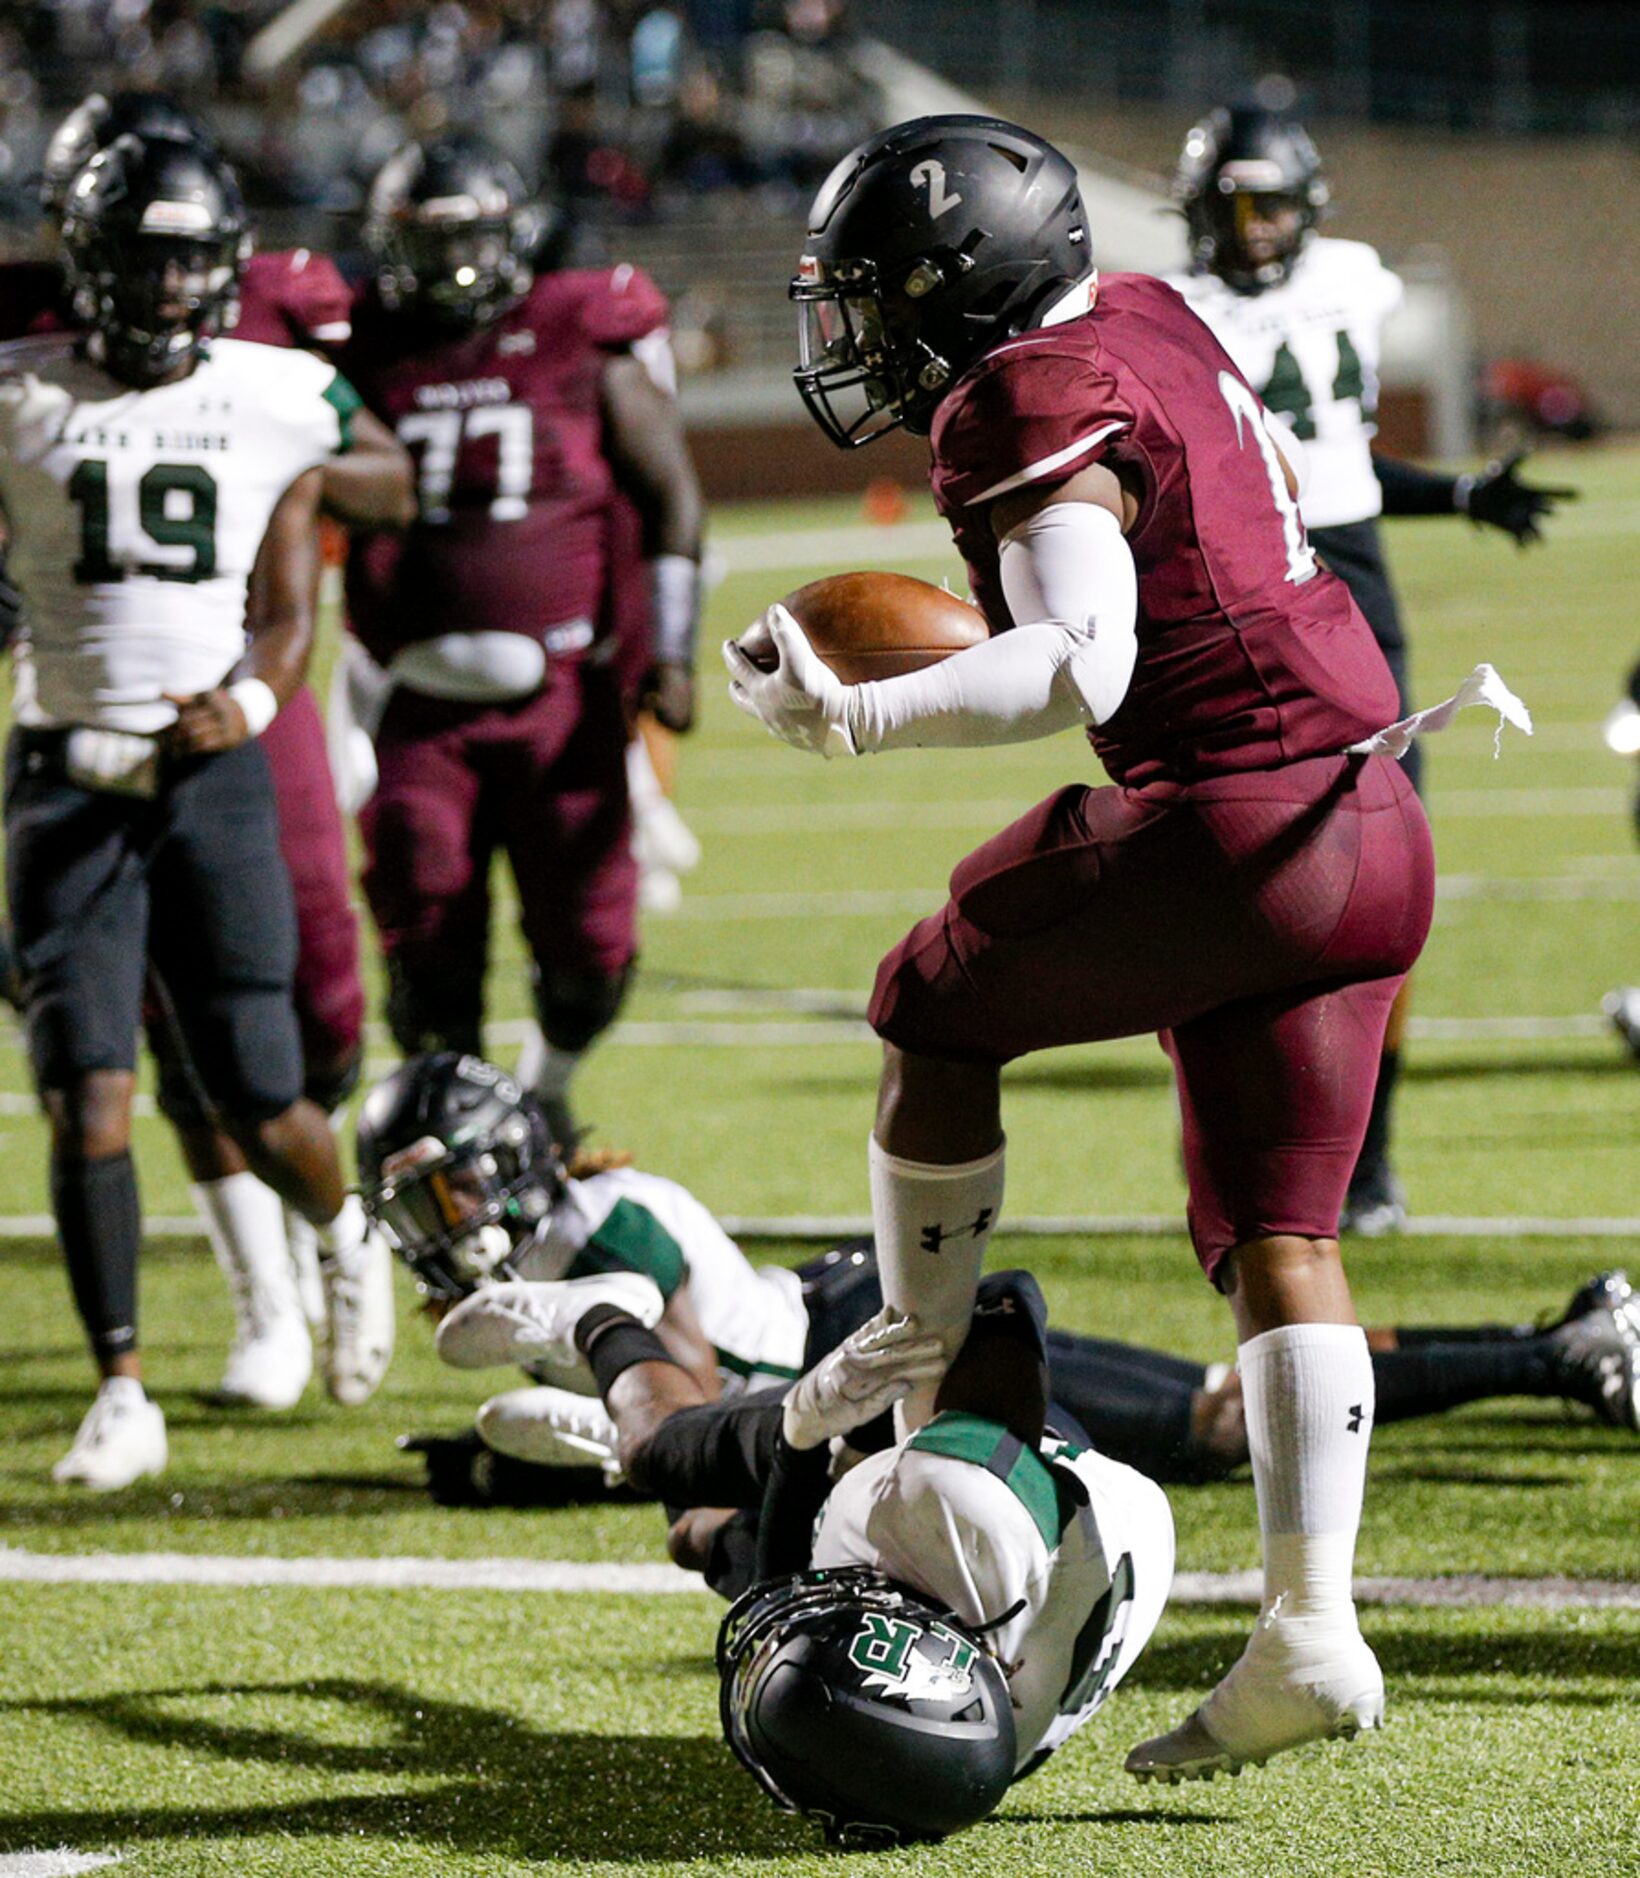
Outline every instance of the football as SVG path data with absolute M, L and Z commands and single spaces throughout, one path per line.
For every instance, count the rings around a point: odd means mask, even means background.
M 802 626 L 813 648 L 840 680 L 852 683 L 901 675 L 937 662 L 990 636 L 988 626 L 980 611 L 939 586 L 896 573 L 861 571 L 832 576 L 809 584 L 786 596 L 783 603 Z M 772 648 L 764 635 L 754 629 L 739 642 L 749 658 L 766 668 L 773 663 Z

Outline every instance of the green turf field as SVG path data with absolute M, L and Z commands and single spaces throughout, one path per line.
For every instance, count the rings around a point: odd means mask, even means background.
M 1126 1746 L 1183 1715 L 1236 1655 L 1246 1612 L 1177 1605 L 1112 1706 L 985 1826 L 942 1848 L 881 1857 L 825 1855 L 808 1829 L 774 1815 L 717 1741 L 708 1597 L 0 1583 L 0 1851 L 118 1852 L 134 1874 L 808 1872 L 1521 1875 L 1640 1873 L 1640 1612 L 1368 1609 L 1363 1621 L 1391 1679 L 1391 1729 L 1352 1749 L 1309 1748 L 1243 1780 L 1157 1793 L 1120 1773 Z M 1594 1222 L 1640 1216 L 1640 1077 L 1595 1015 L 1604 990 L 1640 975 L 1640 866 L 1629 819 L 1634 769 L 1604 751 L 1597 729 L 1635 652 L 1632 569 L 1640 525 L 1640 451 L 1616 449 L 1537 459 L 1534 469 L 1586 491 L 1531 554 L 1455 521 L 1395 524 L 1390 539 L 1426 703 L 1489 657 L 1538 717 L 1530 743 L 1472 714 L 1428 750 L 1444 892 L 1421 973 L 1397 1157 L 1421 1216 Z M 960 756 L 924 752 L 829 767 L 778 746 L 727 706 L 708 650 L 705 720 L 688 753 L 680 798 L 707 851 L 679 914 L 648 923 L 642 983 L 580 1090 L 596 1132 L 738 1217 L 861 1214 L 876 1054 L 858 1022 L 875 962 L 976 840 L 1091 763 L 1077 741 Z M 143 1275 L 150 1383 L 170 1422 L 173 1464 L 164 1481 L 94 1499 L 49 1484 L 90 1388 L 56 1254 L 38 1239 L 0 1242 L 8 1308 L 0 1336 L 0 1544 L 33 1552 L 640 1561 L 660 1558 L 658 1513 L 612 1502 L 542 1513 L 437 1510 L 393 1436 L 462 1425 L 488 1379 L 439 1372 L 405 1286 L 400 1359 L 376 1400 L 350 1415 L 313 1390 L 293 1416 L 231 1416 L 203 1405 L 230 1335 L 226 1296 L 198 1241 L 154 1242 Z M 1496 1574 L 1640 1580 L 1640 1443 L 1539 1402 L 1384 1429 L 1377 1438 L 1359 1566 L 1371 1575 Z M 1010 1210 L 1017 1215 L 1178 1216 L 1183 1202 L 1171 1092 L 1156 1046 L 1142 1042 L 1043 1056 L 1008 1076 Z M 1640 1261 L 1626 1237 L 1469 1229 L 1357 1246 L 1351 1262 L 1363 1314 L 1375 1322 L 1530 1318 L 1600 1266 Z M 1060 1322 L 1217 1358 L 1229 1349 L 1224 1309 L 1200 1281 L 1183 1234 L 1000 1239 L 995 1257 L 1034 1265 Z M 711 605 L 708 646 L 802 580 L 852 564 L 954 574 L 920 508 L 901 530 L 865 530 L 850 503 L 727 513 L 715 533 L 729 571 Z M 16 1038 L 0 1033 L 0 1216 L 46 1211 L 45 1155 Z M 1258 1556 L 1246 1480 L 1173 1494 L 1183 1571 L 1241 1570 Z M 187 1187 L 159 1123 L 142 1120 L 138 1153 L 151 1214 L 186 1214 Z M 505 1024 L 526 1011 L 516 938 L 501 933 L 493 1015 Z M 797 1257 L 787 1239 L 751 1248 L 757 1257 Z

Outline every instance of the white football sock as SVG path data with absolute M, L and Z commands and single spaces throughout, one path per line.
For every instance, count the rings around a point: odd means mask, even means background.
M 1238 1349 L 1247 1427 L 1264 1551 L 1266 1607 L 1279 1597 L 1284 1615 L 1335 1619 L 1355 1629 L 1351 1579 L 1375 1403 L 1374 1375 L 1365 1333 L 1357 1325 L 1303 1324 L 1279 1327 L 1252 1338 Z
M 345 1198 L 341 1209 L 332 1220 L 314 1228 L 322 1257 L 345 1257 L 362 1245 L 368 1229 L 368 1220 L 359 1197 L 351 1192 Z
M 324 1298 L 318 1263 L 318 1244 L 316 1229 L 294 1209 L 287 1206 L 285 1210 L 285 1233 L 294 1279 L 302 1310 L 311 1328 L 317 1330 L 325 1324 Z
M 261 1329 L 271 1317 L 302 1315 L 286 1242 L 284 1207 L 277 1194 L 247 1171 L 214 1180 L 193 1183 L 190 1190 L 218 1263 L 233 1293 L 242 1330 Z
M 889 1154 L 872 1136 L 869 1147 L 870 1184 L 875 1241 L 884 1300 L 917 1317 L 923 1328 L 941 1336 L 949 1362 L 968 1335 L 976 1289 L 1003 1197 L 1005 1144 L 978 1160 L 950 1165 L 914 1162 Z M 921 1385 L 896 1408 L 896 1426 L 903 1435 L 931 1418 L 938 1383 Z

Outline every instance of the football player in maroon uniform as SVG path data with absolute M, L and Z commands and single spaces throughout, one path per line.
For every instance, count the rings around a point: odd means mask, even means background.
M 656 387 L 636 349 L 666 322 L 665 300 L 636 268 L 534 272 L 541 220 L 515 169 L 472 139 L 397 152 L 374 182 L 366 237 L 377 264 L 342 359 L 365 399 L 418 457 L 420 518 L 404 537 L 356 542 L 347 568 L 351 629 L 393 683 L 376 734 L 377 789 L 360 816 L 368 854 L 364 884 L 389 966 L 389 1024 L 402 1050 L 480 1052 L 492 853 L 505 849 L 517 883 L 544 1045 L 533 1081 L 561 1140 L 574 1134 L 566 1096 L 574 1066 L 619 1009 L 635 955 L 635 884 L 625 769 L 626 721 L 617 673 L 611 547 L 617 474 L 645 512 L 654 578 L 654 638 L 641 697 L 669 729 L 690 725 L 701 502 L 673 402 Z
M 162 1010 L 151 1010 L 147 1029 L 160 1071 L 160 1103 L 178 1134 L 201 1216 L 236 1301 L 236 1338 L 219 1388 L 220 1399 L 268 1408 L 289 1408 L 300 1396 L 312 1368 L 307 1319 L 318 1322 L 316 1249 L 308 1225 L 250 1173 L 238 1148 L 203 1105 Z M 333 1113 L 352 1091 L 361 1063 L 365 1004 L 343 828 L 330 775 L 322 720 L 312 693 L 304 683 L 261 735 L 278 802 L 281 852 L 292 878 L 300 943 L 294 996 L 304 1049 L 305 1093 Z M 234 339 L 319 351 L 338 348 L 347 337 L 352 293 L 332 261 L 307 249 L 251 254 L 239 282 Z M 211 133 L 186 110 L 158 93 L 91 93 L 60 123 L 47 148 L 40 185 L 41 209 L 55 228 L 75 177 L 95 153 L 125 134 L 211 150 Z M 0 340 L 79 325 L 59 259 L 49 258 L 0 265 L 5 301 Z M 397 448 L 365 412 L 352 453 L 326 467 L 326 512 L 363 528 L 403 520 L 372 511 L 373 451 Z
M 735 700 L 796 746 L 828 754 L 1007 742 L 1083 727 L 1115 786 L 1067 786 L 959 864 L 946 906 L 914 928 L 881 964 L 871 1014 L 887 1054 L 870 1157 L 875 1229 L 887 1299 L 959 1336 L 1003 1196 L 1000 1065 L 1034 1049 L 1156 1031 L 1176 1068 L 1196 1253 L 1234 1313 L 1264 1551 L 1265 1606 L 1245 1653 L 1194 1716 L 1128 1757 L 1141 1779 L 1204 1776 L 1381 1721 L 1383 1678 L 1357 1624 L 1350 1583 L 1374 1404 L 1372 1366 L 1338 1252 L 1338 1214 L 1366 1122 L 1388 1009 L 1424 941 L 1433 906 L 1433 855 L 1418 799 L 1396 762 L 1361 749 L 1397 712 L 1394 681 L 1349 593 L 1310 553 L 1283 448 L 1246 380 L 1175 291 L 1147 277 L 1095 274 L 1073 165 L 1036 135 L 988 118 L 923 118 L 867 141 L 840 164 L 818 196 L 793 294 L 801 311 L 801 394 L 833 441 L 854 445 L 900 425 L 932 437 L 932 484 L 995 636 L 915 675 L 843 687 L 782 608 L 764 616 L 779 662 L 769 669 L 727 646 Z

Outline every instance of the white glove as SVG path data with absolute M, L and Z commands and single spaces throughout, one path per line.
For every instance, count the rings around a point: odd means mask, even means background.
M 762 722 L 771 734 L 798 749 L 826 757 L 858 754 L 846 728 L 846 687 L 814 652 L 797 620 L 784 606 L 776 602 L 748 629 L 744 639 L 771 645 L 779 660 L 772 670 L 761 670 L 733 639 L 723 643 L 723 656 L 730 675 L 730 697 L 740 709 Z
M 788 1444 L 797 1449 L 812 1449 L 854 1429 L 892 1407 L 919 1382 L 933 1381 L 949 1366 L 939 1337 L 922 1333 L 917 1321 L 888 1304 L 797 1381 L 783 1404 L 783 1431 Z

